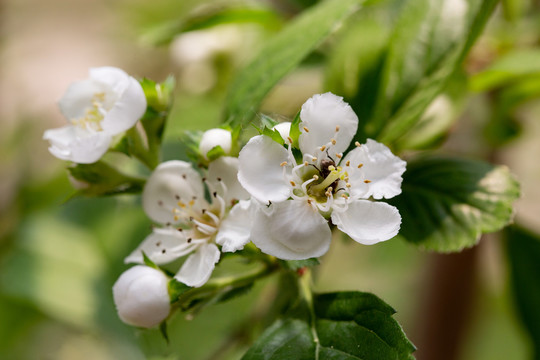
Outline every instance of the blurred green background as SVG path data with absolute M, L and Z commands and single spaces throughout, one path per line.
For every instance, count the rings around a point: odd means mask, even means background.
M 136 77 L 147 77 L 160 82 L 173 73 L 178 83 L 175 104 L 165 134 L 164 159 L 186 158 L 180 139 L 183 130 L 207 129 L 218 125 L 227 86 L 235 71 L 251 58 L 263 42 L 312 1 L 260 1 L 269 12 L 259 20 L 220 25 L 207 30 L 189 32 L 175 38 L 169 47 L 150 44 L 163 24 L 173 24 L 177 19 L 211 1 L 77 0 L 5 0 L 0 3 L 1 24 L 0 65 L 1 128 L 0 137 L 0 359 L 142 359 L 147 358 L 186 359 L 238 359 L 262 329 L 259 321 L 273 292 L 276 279 L 269 278 L 246 295 L 212 307 L 190 320 L 178 313 L 169 324 L 171 344 L 167 345 L 157 330 L 141 331 L 125 325 L 117 318 L 112 299 L 111 286 L 126 267 L 122 259 L 148 234 L 151 224 L 142 211 L 138 197 L 122 196 L 114 198 L 67 200 L 74 191 L 65 171 L 65 164 L 48 153 L 47 143 L 40 138 L 44 130 L 65 124 L 56 104 L 71 81 L 85 78 L 89 67 L 109 65 L 119 67 Z M 317 271 L 316 290 L 357 290 L 373 292 L 393 306 L 409 338 L 419 347 L 417 359 L 426 359 L 422 348 L 437 347 L 442 338 L 454 338 L 455 359 L 530 359 L 532 346 L 518 319 L 510 291 L 508 265 L 502 240 L 496 235 L 488 235 L 474 249 L 448 256 L 423 252 L 398 239 L 372 247 L 355 245 L 350 240 L 337 238 Z M 507 165 L 522 183 L 523 198 L 516 204 L 516 220 L 540 233 L 540 162 L 540 132 L 538 92 L 502 109 L 494 107 L 505 88 L 489 92 L 471 89 L 456 122 L 443 144 L 444 151 L 482 157 Z M 533 52 L 532 60 L 517 55 L 518 68 L 531 67 L 530 73 L 539 74 L 540 7 L 528 1 L 506 1 L 496 11 L 485 32 L 471 52 L 464 67 L 468 78 L 478 73 L 504 55 L 518 49 Z M 325 91 L 326 73 L 325 53 L 341 34 L 335 35 L 273 90 L 263 105 L 264 112 L 290 118 L 313 93 Z M 492 144 L 483 132 L 494 111 L 507 111 L 522 131 L 510 141 Z M 375 1 L 391 17 L 397 1 Z M 489 74 L 475 83 L 479 88 L 490 82 Z

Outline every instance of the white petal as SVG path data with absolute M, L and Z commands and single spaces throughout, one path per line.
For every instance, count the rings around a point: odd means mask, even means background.
M 199 151 L 202 156 L 207 160 L 207 153 L 215 147 L 220 146 L 226 154 L 230 154 L 231 149 L 232 145 L 232 136 L 230 131 L 224 129 L 217 128 L 211 129 L 203 133 L 201 140 L 199 144 Z
M 268 203 L 268 201 L 277 202 L 285 200 L 291 195 L 291 187 L 283 173 L 284 169 L 280 164 L 285 161 L 288 161 L 288 152 L 284 147 L 266 136 L 260 135 L 250 139 L 240 152 L 239 157 L 239 169 L 238 178 L 243 187 L 254 197 L 264 203 Z
M 145 113 L 147 105 L 146 98 L 142 87 L 138 81 L 131 77 L 129 77 L 127 86 L 123 92 L 117 94 L 118 97 L 110 109 L 105 115 L 101 122 L 102 130 L 113 135 L 115 135 L 127 130 L 134 126 L 137 122 Z
M 273 129 L 277 130 L 280 134 L 283 140 L 287 143 L 288 143 L 288 138 L 290 135 L 291 122 L 283 122 L 276 125 L 275 125 Z
M 105 93 L 109 91 L 107 85 L 90 79 L 79 81 L 70 84 L 66 91 L 60 100 L 58 104 L 62 113 L 63 113 L 66 118 L 73 119 L 84 118 L 86 110 L 92 108 L 92 101 L 96 93 Z
M 352 108 L 339 97 L 331 93 L 314 95 L 303 104 L 300 116 L 301 120 L 300 127 L 301 133 L 299 139 L 299 145 L 303 154 L 310 154 L 320 158 L 325 157 L 326 151 L 321 152 L 319 148 L 330 143 L 332 139 L 336 139 L 336 144 L 328 147 L 328 153 L 334 160 L 337 153 L 343 153 L 348 147 L 356 132 L 358 125 L 358 119 Z M 339 127 L 339 131 L 336 131 L 336 127 Z M 308 132 L 303 128 L 308 128 Z
M 270 212 L 258 210 L 254 216 L 251 238 L 253 243 L 263 252 L 285 260 L 299 260 L 322 256 L 328 250 L 331 240 L 331 233 L 327 221 L 304 200 L 290 200 L 279 203 L 272 204 Z
M 398 209 L 383 202 L 374 202 L 366 200 L 357 200 L 349 203 L 348 209 L 343 212 L 333 212 L 331 217 L 334 224 L 342 231 L 361 244 L 370 245 L 390 239 L 398 234 L 400 228 L 401 218 Z
M 125 258 L 124 263 L 144 263 L 142 252 L 143 252 L 155 263 L 159 265 L 165 264 L 175 260 L 184 255 L 192 251 L 196 245 L 192 245 L 187 242 L 187 238 L 183 231 L 179 231 L 173 228 L 168 228 L 162 229 L 156 228 L 129 256 Z
M 119 317 L 126 323 L 135 326 L 149 328 L 157 325 L 168 317 L 170 310 L 170 301 L 168 291 L 168 277 L 159 270 L 150 267 L 138 265 L 131 268 L 124 272 L 115 283 L 112 290 L 115 303 Z
M 199 287 L 205 284 L 210 277 L 216 264 L 219 260 L 220 256 L 220 252 L 216 245 L 211 243 L 209 244 L 203 244 L 194 254 L 190 255 L 186 261 L 182 266 L 179 272 L 175 277 L 178 281 L 192 287 Z
M 142 198 L 143 209 L 151 219 L 161 224 L 174 223 L 180 222 L 175 220 L 173 209 L 182 210 L 177 203 L 180 201 L 187 205 L 191 199 L 195 199 L 192 209 L 197 212 L 208 205 L 204 199 L 204 187 L 199 173 L 192 168 L 191 164 L 183 161 L 168 161 L 159 165 L 152 174 L 148 180 L 143 191 Z
M 218 233 L 216 237 L 216 243 L 222 246 L 222 252 L 234 252 L 243 249 L 244 245 L 248 243 L 250 238 L 252 215 L 253 210 L 251 207 L 251 201 L 244 200 L 241 201 L 233 207 L 227 217 L 221 222 Z
M 93 163 L 99 160 L 107 151 L 112 140 L 111 136 L 102 132 L 92 132 L 73 126 L 69 125 L 64 127 L 45 131 L 43 138 L 50 142 L 49 152 L 59 159 L 72 161 L 76 163 L 87 164 Z
M 238 170 L 239 162 L 238 158 L 232 157 L 227 157 L 223 156 L 211 162 L 208 167 L 207 178 L 210 189 L 212 192 L 216 191 L 224 197 L 225 201 L 229 204 L 234 200 L 241 200 L 249 198 L 249 194 L 241 185 L 238 180 Z M 223 188 L 218 179 L 221 179 L 222 184 L 226 186 L 226 193 L 223 193 Z
M 352 185 L 351 192 L 352 197 L 360 196 L 366 198 L 372 196 L 376 199 L 387 198 L 391 198 L 401 193 L 402 175 L 406 168 L 406 162 L 396 156 L 384 145 L 373 140 L 368 139 L 366 144 L 360 146 L 354 149 L 342 160 L 341 165 L 346 164 L 349 160 L 350 166 L 343 169 L 349 173 L 349 183 Z M 369 180 L 368 185 L 363 181 Z M 363 164 L 359 169 L 359 164 Z

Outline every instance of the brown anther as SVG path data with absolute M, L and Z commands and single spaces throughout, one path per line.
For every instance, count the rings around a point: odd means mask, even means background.
M 187 241 L 187 243 L 191 243 L 192 242 L 192 238 L 188 238 Z
M 324 151 L 326 149 L 326 145 L 325 147 L 324 145 L 320 147 L 320 151 Z
M 184 230 L 181 228 L 177 228 L 177 231 L 181 232 Z
M 293 187 L 296 186 L 295 182 L 291 180 L 290 183 Z
M 364 180 L 364 184 L 365 182 L 366 184 L 372 182 L 369 180 Z
M 156 242 L 155 246 L 156 245 L 158 248 L 161 244 L 161 243 L 160 241 Z
M 158 203 L 159 206 L 163 206 L 163 201 L 159 200 Z
M 188 177 L 184 174 L 182 174 L 182 178 L 185 179 Z
M 336 125 L 335 130 L 335 132 L 338 132 L 340 130 L 340 126 L 338 125 Z
M 221 181 L 220 182 L 223 180 L 221 179 L 223 178 L 219 177 L 218 176 L 217 181 Z
M 189 218 L 189 221 L 193 221 L 194 219 L 191 215 Z
M 343 157 L 343 154 L 339 153 L 338 154 L 337 152 L 336 157 L 340 159 Z
M 179 195 L 175 195 L 175 199 L 178 200 L 180 200 L 180 196 Z
M 287 161 L 284 161 L 280 163 L 280 167 L 281 165 L 282 167 L 286 165 L 287 165 Z
M 350 161 L 348 160 L 345 165 L 348 166 L 350 166 Z
M 163 255 L 164 254 L 166 253 L 166 249 L 164 249 L 161 251 Z
M 311 204 L 312 203 L 312 199 L 307 199 L 308 204 Z
M 363 165 L 361 162 L 358 166 L 358 168 L 364 167 L 363 166 Z
M 289 136 L 287 138 L 290 144 L 294 143 L 293 142 L 292 138 Z
M 214 196 L 212 197 L 217 197 L 217 192 L 214 191 L 212 195 Z
M 305 132 L 309 132 L 308 128 L 307 127 L 303 127 L 303 128 Z
M 204 213 L 208 210 L 205 209 L 203 209 L 201 210 L 202 214 L 206 214 Z

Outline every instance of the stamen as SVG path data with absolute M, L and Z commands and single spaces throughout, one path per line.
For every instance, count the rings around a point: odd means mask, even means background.
M 287 161 L 282 161 L 284 162 L 280 163 L 280 167 L 281 165 L 282 167 L 286 165 L 287 165 Z
M 209 216 L 216 226 L 220 223 L 220 218 L 216 215 L 210 211 L 208 211 L 204 214 L 208 216 Z
M 355 145 L 356 147 L 360 147 L 362 145 L 357 141 L 356 140 Z
M 339 159 L 341 159 L 343 156 L 343 154 L 341 153 L 336 153 L 335 156 Z
M 338 125 L 336 125 L 335 132 L 338 132 L 340 130 L 340 126 Z
M 331 140 L 332 145 L 336 145 L 337 141 L 333 138 Z
M 364 183 L 366 183 L 366 184 L 371 182 L 371 181 L 366 179 L 365 181 L 364 179 Z
M 178 200 L 180 200 L 180 196 L 179 195 L 175 195 L 175 199 Z
M 358 168 L 364 167 L 363 166 L 363 165 L 361 162 L 358 166 Z
M 304 126 L 303 128 L 305 132 L 309 132 L 308 128 Z
M 312 160 L 314 162 L 315 162 L 319 159 L 317 157 L 313 157 Z
M 305 165 L 306 167 L 310 165 L 309 164 L 306 160 L 304 163 L 304 167 Z
M 185 179 L 187 178 L 186 174 L 182 174 L 182 178 Z
M 326 146 L 324 145 L 320 147 L 320 151 L 324 151 L 326 148 Z
M 350 166 L 350 161 L 349 159 L 346 163 L 346 166 Z
M 175 222 L 179 220 L 179 216 L 177 214 L 176 216 L 175 214 L 174 219 Z
M 313 179 L 316 180 L 320 179 L 319 178 L 317 175 L 313 175 Z
M 289 136 L 287 138 L 290 144 L 294 143 L 293 142 L 292 138 Z
M 296 183 L 295 182 L 291 180 L 290 183 L 294 188 L 296 185 Z
M 350 188 L 351 186 L 351 184 L 347 182 L 346 185 L 347 188 Z

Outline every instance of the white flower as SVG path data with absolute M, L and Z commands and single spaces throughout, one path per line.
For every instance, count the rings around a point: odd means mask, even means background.
M 299 260 L 323 255 L 329 248 L 331 236 L 328 220 L 356 241 L 363 244 L 373 244 L 393 238 L 399 231 L 401 218 L 396 208 L 383 202 L 375 202 L 370 199 L 392 198 L 401 192 L 402 175 L 405 170 L 406 163 L 392 154 L 386 146 L 370 139 L 363 146 L 359 144 L 344 157 L 343 152 L 347 149 L 357 130 L 358 118 L 350 107 L 341 98 L 329 93 L 313 96 L 301 107 L 299 146 L 303 159 L 298 165 L 291 148 L 292 139 L 288 135 L 287 125 L 280 124 L 278 130 L 288 144 L 286 148 L 266 136 L 259 135 L 252 138 L 241 151 L 239 157 L 239 181 L 252 196 L 264 204 L 255 213 L 251 241 L 264 252 L 285 260 Z
M 120 69 L 112 67 L 102 67 L 89 69 L 90 78 L 76 82 L 70 85 L 59 103 L 60 109 L 69 122 L 69 125 L 59 128 L 45 131 L 43 138 L 50 142 L 49 151 L 58 158 L 84 164 L 96 162 L 106 153 L 114 136 L 123 132 L 134 126 L 144 113 L 146 108 L 146 99 L 142 88 L 138 81 Z
M 170 310 L 170 302 L 168 290 L 168 284 L 169 280 L 163 272 L 147 266 L 138 265 L 129 269 L 122 274 L 113 286 L 113 295 L 118 314 L 122 321 L 128 324 L 141 327 L 148 328 L 155 326 L 159 324 L 168 317 Z
M 250 202 L 246 200 L 249 196 L 237 181 L 238 158 L 221 157 L 209 164 L 206 180 L 202 180 L 198 172 L 193 169 L 191 164 L 181 161 L 170 161 L 160 164 L 149 179 L 144 189 L 142 198 L 144 210 L 151 219 L 164 226 L 154 230 L 133 253 L 126 258 L 126 262 L 143 263 L 142 251 L 157 265 L 165 264 L 191 253 L 174 278 L 192 287 L 202 286 L 209 278 L 220 257 L 220 252 L 215 243 L 222 246 L 222 252 L 232 252 L 242 249 L 245 244 L 249 242 L 250 230 Z M 204 181 L 207 185 L 213 202 L 208 202 L 205 198 Z
M 208 130 L 203 133 L 201 140 L 199 144 L 199 151 L 202 156 L 208 161 L 207 153 L 215 147 L 220 146 L 223 150 L 225 154 L 229 155 L 231 150 L 232 144 L 232 136 L 230 131 L 224 129 L 218 128 Z

